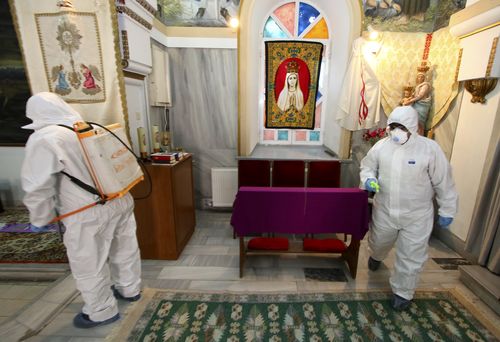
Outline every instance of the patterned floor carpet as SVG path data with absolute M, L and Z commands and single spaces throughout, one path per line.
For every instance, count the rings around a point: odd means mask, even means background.
M 497 341 L 472 313 L 454 291 L 419 291 L 410 307 L 402 312 L 394 311 L 390 305 L 390 293 L 373 292 L 355 293 L 264 294 L 220 294 L 177 292 L 148 289 L 143 292 L 143 299 L 135 305 L 110 339 L 114 341 L 227 341 L 231 342 L 270 341 L 276 342 L 295 341 L 299 342 L 338 341 Z
M 0 214 L 0 263 L 67 263 L 66 250 L 56 229 L 56 225 L 52 225 L 48 232 L 38 233 L 31 232 L 29 228 L 29 220 L 28 211 L 23 207 L 18 207 L 14 208 L 7 208 L 4 212 Z

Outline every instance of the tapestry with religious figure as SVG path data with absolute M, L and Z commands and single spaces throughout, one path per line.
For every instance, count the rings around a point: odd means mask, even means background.
M 84 103 L 89 102 L 104 102 L 106 98 L 101 46 L 98 34 L 97 19 L 95 13 L 65 12 L 57 13 L 40 13 L 35 15 L 38 36 L 49 90 L 62 96 L 67 103 L 76 102 Z
M 323 49 L 323 44 L 318 42 L 276 41 L 266 41 L 266 111 L 265 128 L 314 129 L 317 90 Z
M 116 9 L 114 0 L 96 0 L 92 1 L 82 0 L 36 1 L 9 0 L 12 16 L 24 57 L 27 76 L 32 93 L 48 91 L 58 94 L 87 120 L 104 124 L 119 123 L 128 127 L 123 76 L 120 53 L 118 44 L 117 19 Z

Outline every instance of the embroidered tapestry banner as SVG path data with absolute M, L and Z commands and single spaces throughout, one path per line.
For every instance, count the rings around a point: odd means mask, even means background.
M 84 103 L 99 102 L 104 102 L 106 98 L 105 83 L 103 71 L 102 50 L 99 38 L 99 32 L 95 13 L 84 13 L 62 12 L 60 13 L 51 13 L 35 14 L 38 37 L 40 44 L 46 77 L 50 91 L 61 95 L 67 103 L 76 102 Z
M 120 123 L 128 128 L 120 52 L 116 43 L 118 39 L 116 12 L 113 0 L 73 0 L 69 6 L 57 7 L 58 2 L 10 0 L 11 12 L 24 58 L 29 85 L 33 94 L 44 91 L 56 92 L 88 121 L 94 121 L 103 124 Z
M 323 44 L 318 42 L 276 41 L 267 41 L 265 45 L 266 49 L 266 117 L 265 128 L 314 129 L 317 90 L 323 49 Z

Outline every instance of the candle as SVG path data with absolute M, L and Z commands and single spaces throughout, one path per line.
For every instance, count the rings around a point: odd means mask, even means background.
M 155 153 L 160 152 L 160 141 L 159 130 L 159 126 L 155 125 L 153 125 L 152 128 L 152 134 L 153 146 L 153 150 Z
M 138 126 L 137 131 L 139 146 L 140 153 L 142 158 L 146 158 L 147 157 L 146 142 L 146 137 L 145 132 L 143 127 L 139 127 Z

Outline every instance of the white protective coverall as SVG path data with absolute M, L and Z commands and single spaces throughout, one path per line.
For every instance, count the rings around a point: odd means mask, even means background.
M 134 203 L 130 193 L 102 205 L 98 205 L 63 219 L 66 229 L 64 240 L 72 273 L 84 302 L 83 313 L 87 314 L 92 321 L 103 321 L 116 315 L 118 311 L 116 300 L 110 288 L 112 284 L 125 297 L 132 297 L 140 293 L 141 265 L 136 233 L 136 224 L 133 212 Z M 25 192 L 24 203 L 29 210 L 31 223 L 36 226 L 45 226 L 56 216 L 56 209 L 61 215 L 70 212 L 96 201 L 98 198 L 71 182 L 69 178 L 59 172 L 64 171 L 90 185 L 94 184 L 85 164 L 78 138 L 74 132 L 57 124 L 72 126 L 75 121 L 83 121 L 79 114 L 57 95 L 52 93 L 44 92 L 33 95 L 27 102 L 26 115 L 34 122 L 22 128 L 36 130 L 28 139 L 21 173 L 22 187 Z
M 449 163 L 439 145 L 434 141 L 417 134 L 418 124 L 418 114 L 411 106 L 396 107 L 388 119 L 388 124 L 398 123 L 404 126 L 412 133 L 406 144 L 399 145 L 387 137 L 376 143 L 361 162 L 360 183 L 362 189 L 368 177 L 377 179 L 380 187 L 374 198 L 372 220 L 368 240 L 372 258 L 381 261 L 385 259 L 392 247 L 396 242 L 396 257 L 393 274 L 390 280 L 393 293 L 408 300 L 412 300 L 418 280 L 418 276 L 428 255 L 428 241 L 433 228 L 434 214 L 433 200 L 434 194 L 439 208 L 438 215 L 453 218 L 456 212 L 458 200 Z

